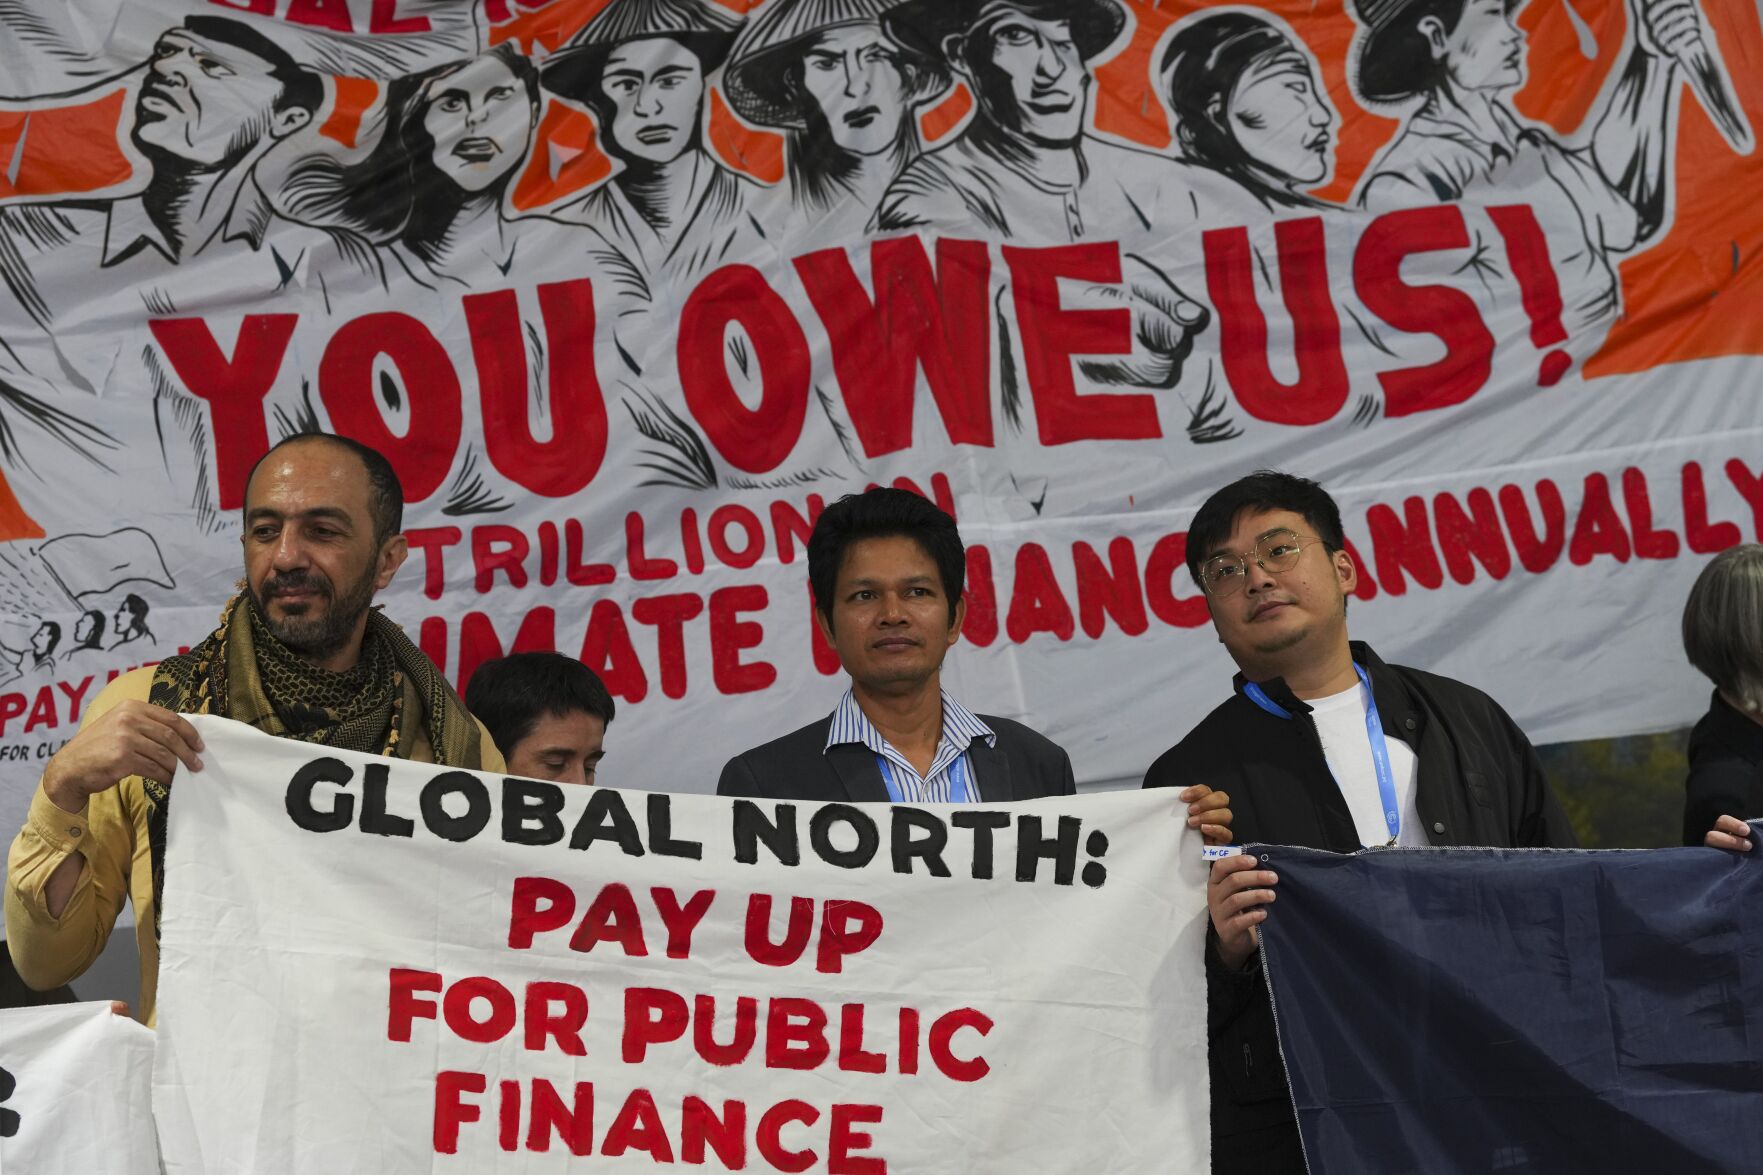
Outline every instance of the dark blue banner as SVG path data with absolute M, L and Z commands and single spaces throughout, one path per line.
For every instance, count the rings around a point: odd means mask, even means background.
M 1702 848 L 1647 850 L 1392 850 L 1342 856 L 1297 847 L 1253 847 L 1281 877 L 1262 941 L 1282 1047 L 1310 1169 L 1316 1175 L 1341 1172 L 1734 1172 L 1763 1170 L 1763 853 L 1737 854 Z

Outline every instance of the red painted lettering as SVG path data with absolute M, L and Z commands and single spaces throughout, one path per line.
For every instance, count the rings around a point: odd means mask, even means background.
M 1364 231 L 1354 255 L 1354 288 L 1367 309 L 1394 328 L 1407 333 L 1436 335 L 1446 346 L 1446 355 L 1434 363 L 1379 374 L 1386 398 L 1385 415 L 1398 417 L 1461 403 L 1485 385 L 1491 371 L 1494 340 L 1471 296 L 1447 285 L 1410 285 L 1400 275 L 1404 260 L 1417 254 L 1466 248 L 1472 243 L 1460 209 L 1447 204 L 1405 209 L 1380 216 Z
M 555 610 L 548 605 L 532 608 L 523 618 L 514 639 L 512 648 L 506 651 L 487 613 L 475 611 L 466 613 L 460 622 L 460 649 L 456 678 L 460 692 L 467 687 L 476 669 L 485 661 L 499 658 L 507 652 L 551 652 L 557 649 Z
M 1479 562 L 1494 580 L 1504 579 L 1511 569 L 1511 554 L 1506 544 L 1493 496 L 1487 489 L 1477 487 L 1468 492 L 1468 512 L 1452 494 L 1442 493 L 1435 496 L 1433 506 L 1439 546 L 1447 569 L 1453 580 L 1461 584 L 1471 584 L 1475 575 L 1475 562 Z
M 1403 503 L 1404 518 L 1399 520 L 1392 508 L 1382 504 L 1373 505 L 1366 513 L 1380 584 L 1390 595 L 1403 595 L 1406 590 L 1404 570 L 1422 587 L 1435 590 L 1443 584 L 1443 576 L 1436 551 L 1433 546 L 1425 501 L 1418 496 L 1410 496 Z
M 446 547 L 458 544 L 463 536 L 460 528 L 453 526 L 412 528 L 405 531 L 405 537 L 410 550 L 422 552 L 424 560 L 424 594 L 431 599 L 441 599 L 445 585 L 444 551 Z
M 743 662 L 742 651 L 758 648 L 763 638 L 763 627 L 754 621 L 740 619 L 742 614 L 761 611 L 768 606 L 768 592 L 762 585 L 743 585 L 715 590 L 709 598 L 709 622 L 714 685 L 722 694 L 737 694 L 765 689 L 777 680 L 776 666 L 764 661 Z
M 437 1073 L 433 1118 L 432 1138 L 434 1150 L 442 1154 L 457 1153 L 459 1128 L 463 1124 L 480 1120 L 482 1107 L 465 1102 L 463 1095 L 467 1093 L 484 1093 L 488 1086 L 487 1078 L 482 1074 L 450 1070 Z
M 1700 554 L 1716 553 L 1736 545 L 1742 541 L 1742 535 L 1737 525 L 1727 520 L 1709 524 L 1707 493 L 1701 466 L 1692 460 L 1683 466 L 1681 475 L 1686 541 L 1691 551 Z
M 1569 545 L 1569 560 L 1576 565 L 1586 565 L 1599 554 L 1614 556 L 1619 562 L 1627 562 L 1632 555 L 1629 537 L 1616 513 L 1611 497 L 1607 478 L 1601 473 L 1591 473 L 1585 479 L 1584 494 Z
M 439 993 L 443 986 L 441 976 L 436 972 L 392 967 L 389 972 L 387 1039 L 396 1042 L 410 1042 L 413 1022 L 417 1018 L 437 1020 L 438 1006 L 435 1001 L 418 999 L 418 993 Z
M 765 1044 L 765 1062 L 767 1067 L 781 1069 L 812 1070 L 824 1063 L 831 1050 L 826 1035 L 828 1019 L 824 1010 L 813 1000 L 791 997 L 773 997 L 769 1004 Z
M 1621 481 L 1625 507 L 1633 534 L 1634 551 L 1638 558 L 1659 560 L 1675 558 L 1679 554 L 1680 540 L 1674 532 L 1654 528 L 1649 491 L 1644 473 L 1638 468 L 1630 467 L 1623 470 Z
M 1035 632 L 1049 632 L 1062 641 L 1069 641 L 1075 632 L 1075 622 L 1069 605 L 1053 573 L 1047 553 L 1038 543 L 1024 543 L 1017 551 L 1012 596 L 1006 623 L 1007 634 L 1013 643 L 1024 644 Z
M 424 501 L 443 485 L 460 441 L 462 425 L 462 388 L 444 346 L 420 320 L 400 312 L 378 312 L 346 322 L 329 341 L 318 368 L 319 390 L 335 431 L 364 443 L 384 454 L 398 472 L 407 503 Z M 409 427 L 403 436 L 393 432 L 378 406 L 383 398 L 401 397 L 407 404 Z M 378 363 L 383 356 L 401 376 L 397 383 Z
M 1110 617 L 1126 635 L 1137 636 L 1148 630 L 1148 621 L 1135 548 L 1131 540 L 1123 536 L 1110 540 L 1106 565 L 1090 543 L 1079 541 L 1072 545 L 1076 573 L 1079 623 L 1086 635 L 1092 639 L 1100 638 Z
M 525 1048 L 530 1051 L 544 1051 L 548 1039 L 554 1040 L 561 1051 L 569 1056 L 585 1056 L 588 1052 L 580 1034 L 590 1012 L 586 991 L 572 984 L 552 981 L 539 981 L 528 984 L 525 991 L 523 1019 Z
M 993 445 L 990 405 L 990 327 L 987 303 L 989 256 L 985 242 L 937 239 L 935 273 L 923 244 L 916 236 L 871 242 L 869 258 L 875 297 L 863 288 L 844 248 L 822 250 L 794 261 L 810 300 L 825 325 L 834 368 L 856 435 L 870 459 L 908 448 L 912 442 L 916 379 L 921 366 L 952 444 Z
M 1277 221 L 1274 231 L 1282 298 L 1292 324 L 1297 376 L 1292 384 L 1282 383 L 1273 373 L 1268 353 L 1269 330 L 1256 293 L 1256 260 L 1246 227 L 1209 230 L 1202 235 L 1209 293 L 1218 313 L 1221 358 L 1225 376 L 1238 400 L 1253 417 L 1278 424 L 1307 425 L 1329 420 L 1345 403 L 1350 383 L 1340 343 L 1339 316 L 1332 299 L 1326 263 L 1327 249 L 1323 221 L 1318 217 Z
M 683 632 L 685 623 L 699 615 L 704 609 L 703 598 L 690 592 L 639 599 L 632 604 L 631 615 L 637 622 L 654 627 L 657 631 L 658 660 L 661 689 L 664 696 L 675 699 L 685 696 L 687 685 L 687 667 Z
M 250 468 L 269 450 L 267 422 L 262 406 L 280 368 L 298 318 L 294 313 L 245 316 L 230 359 L 222 352 L 204 318 L 150 320 L 149 328 L 169 363 L 190 392 L 209 405 L 214 447 L 217 497 L 222 511 L 241 509 Z
M 1565 545 L 1565 506 L 1559 490 L 1550 479 L 1541 479 L 1536 486 L 1536 495 L 1543 522 L 1541 537 L 1533 524 L 1525 497 L 1518 487 L 1510 484 L 1502 486 L 1498 495 L 1506 525 L 1521 565 L 1534 575 L 1545 571 L 1557 561 Z
M 646 697 L 648 687 L 647 676 L 636 652 L 622 611 L 615 601 L 603 599 L 595 602 L 591 610 L 579 659 L 599 676 L 611 694 L 635 703 Z
M 719 453 L 738 469 L 761 474 L 777 467 L 794 447 L 803 427 L 810 389 L 811 367 L 807 340 L 786 303 L 752 266 L 735 265 L 722 267 L 700 282 L 690 295 L 680 315 L 677 354 L 678 378 L 689 409 Z M 757 365 L 762 389 L 759 407 L 750 410 L 737 394 L 727 371 L 726 340 L 730 324 L 740 324 L 751 343 L 752 354 L 744 362 Z
M 632 987 L 625 991 L 624 1027 L 621 1050 L 625 1064 L 641 1064 L 652 1045 L 671 1043 L 682 1038 L 690 1024 L 690 1014 L 685 1000 L 676 993 L 660 988 Z
M 475 571 L 474 588 L 480 594 L 487 594 L 493 586 L 496 572 L 502 571 L 512 588 L 523 588 L 528 583 L 524 563 L 529 553 L 529 543 L 523 532 L 516 527 L 496 524 L 485 524 L 472 528 L 471 547 Z
M 1039 440 L 1047 446 L 1089 439 L 1146 439 L 1161 436 L 1154 397 L 1146 394 L 1077 393 L 1072 368 L 1074 356 L 1128 355 L 1132 349 L 1130 309 L 1067 309 L 1060 305 L 1060 280 L 1117 283 L 1122 278 L 1118 243 L 1074 245 L 1035 249 L 1006 246 L 1002 250 L 1008 265 L 1027 378 L 1034 400 Z
M 547 345 L 550 439 L 540 442 L 533 435 L 528 404 L 529 384 L 525 345 L 516 292 L 509 290 L 465 296 L 463 304 L 478 371 L 486 452 L 493 466 L 517 484 L 546 497 L 565 497 L 583 490 L 598 473 L 606 452 L 609 422 L 594 363 L 595 314 L 592 285 L 587 279 L 539 285 L 538 294 Z

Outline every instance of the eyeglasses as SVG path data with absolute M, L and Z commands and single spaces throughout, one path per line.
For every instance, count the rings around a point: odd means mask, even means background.
M 1291 570 L 1296 564 L 1304 547 L 1323 541 L 1314 537 L 1300 536 L 1288 530 L 1279 530 L 1263 536 L 1252 550 L 1238 554 L 1221 554 L 1208 559 L 1200 569 L 1201 582 L 1208 596 L 1221 599 L 1241 591 L 1247 577 L 1249 561 L 1269 573 L 1280 573 Z

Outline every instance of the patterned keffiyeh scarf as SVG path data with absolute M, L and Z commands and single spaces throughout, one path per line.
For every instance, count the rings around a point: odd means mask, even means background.
M 183 714 L 212 714 L 240 721 L 275 736 L 373 754 L 404 758 L 409 752 L 414 721 L 424 725 L 437 764 L 473 769 L 483 766 L 480 730 L 435 665 L 378 609 L 370 612 L 360 658 L 355 666 L 340 673 L 322 669 L 296 654 L 274 637 L 248 593 L 242 592 L 227 602 L 218 629 L 186 654 L 168 658 L 156 667 L 148 702 Z M 154 886 L 156 935 L 158 927 L 170 791 L 162 782 L 147 779 L 144 786 L 152 808 L 148 822 Z

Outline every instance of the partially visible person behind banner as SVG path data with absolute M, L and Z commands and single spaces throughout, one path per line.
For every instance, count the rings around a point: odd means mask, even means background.
M 1683 832 L 1684 843 L 1747 851 L 1753 847 L 1747 819 L 1763 816 L 1763 545 L 1747 544 L 1723 551 L 1706 565 L 1690 591 L 1682 618 L 1682 638 L 1688 661 L 1715 684 L 1709 708 L 1691 733 Z
M 1234 693 L 1148 770 L 1144 787 L 1209 785 L 1229 790 L 1237 841 L 1295 845 L 1346 853 L 1368 846 L 1563 847 L 1576 842 L 1527 738 L 1500 706 L 1480 690 L 1438 675 L 1384 663 L 1366 643 L 1349 641 L 1345 613 L 1360 572 L 1345 544 L 1338 506 L 1315 481 L 1264 469 L 1214 492 L 1197 512 L 1187 534 L 1189 575 L 1205 593 L 1214 628 L 1239 668 Z M 1215 862 L 1209 887 L 1212 928 L 1207 951 L 1214 1170 L 1226 1171 L 1251 1162 L 1262 1175 L 1305 1169 L 1255 937 L 1278 878 L 1250 854 Z
M 373 150 L 359 162 L 345 165 L 329 155 L 320 154 L 296 163 L 283 189 L 290 215 L 324 225 L 338 224 L 362 233 L 371 245 L 387 249 L 413 281 L 432 288 L 448 281 L 465 287 L 487 262 L 506 272 L 516 263 L 520 223 L 503 217 L 503 197 L 527 151 L 540 112 L 538 70 L 506 42 L 483 55 L 396 79 L 388 87 L 384 128 Z
M 4 901 L 8 943 L 20 975 L 34 988 L 48 988 L 78 978 L 99 956 L 126 899 L 133 904 L 141 968 L 140 1017 L 153 1023 L 157 977 L 159 916 L 171 778 L 179 767 L 200 771 L 201 738 L 180 713 L 206 713 L 237 720 L 283 738 L 477 770 L 503 771 L 502 756 L 436 667 L 399 628 L 371 606 L 374 596 L 391 582 L 409 552 L 401 527 L 403 496 L 396 474 L 384 456 L 350 438 L 302 433 L 273 447 L 250 472 L 244 503 L 245 588 L 224 605 L 219 628 L 186 653 L 117 677 L 88 707 L 78 733 L 47 763 L 24 827 L 11 845 Z
M 568 783 L 593 784 L 604 754 L 604 738 L 615 713 L 615 702 L 600 678 L 582 662 L 556 652 L 521 652 L 481 663 L 473 672 L 463 696 L 468 710 L 482 723 L 505 758 L 509 772 L 522 777 Z
M 903 489 L 877 488 L 833 502 L 821 513 L 810 536 L 807 555 L 816 622 L 852 681 L 833 714 L 733 758 L 724 766 L 718 795 L 815 801 L 994 803 L 1076 793 L 1069 755 L 1045 737 L 1012 720 L 974 713 L 941 688 L 941 668 L 965 621 L 965 548 L 954 519 L 928 500 Z M 1182 799 L 1191 805 L 1187 823 L 1220 843 L 1229 839 L 1229 796 L 1203 787 Z

